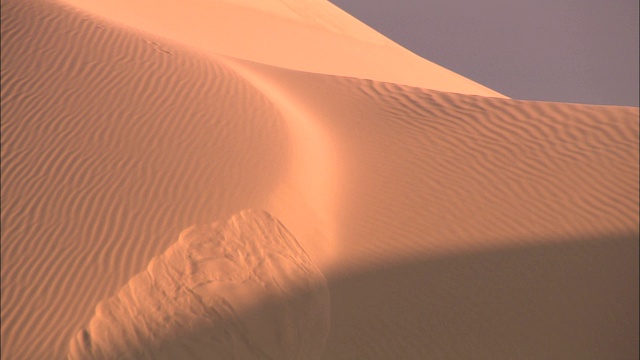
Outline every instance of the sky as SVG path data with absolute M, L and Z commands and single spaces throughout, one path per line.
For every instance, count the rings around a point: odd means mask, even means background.
M 632 106 L 639 106 L 639 0 L 388 0 L 329 0 L 334 4 L 416 54 L 515 99 Z

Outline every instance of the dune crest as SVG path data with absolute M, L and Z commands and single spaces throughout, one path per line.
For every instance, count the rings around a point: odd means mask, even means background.
M 247 210 L 235 215 L 226 222 L 205 227 L 193 227 L 184 231 L 177 242 L 163 254 L 153 259 L 145 271 L 137 275 L 114 297 L 100 303 L 87 330 L 81 330 L 71 344 L 70 359 L 148 358 L 153 359 L 209 359 L 213 353 L 219 359 L 319 359 L 329 331 L 329 293 L 323 275 L 283 225 L 264 211 Z M 268 314 L 251 315 L 251 307 L 264 302 L 276 303 Z
M 304 239 L 304 248 L 314 260 L 321 266 L 331 262 L 337 251 L 335 214 L 339 204 L 339 184 L 341 157 L 336 147 L 334 135 L 325 128 L 325 121 L 303 101 L 295 89 L 283 87 L 278 78 L 247 61 L 220 56 L 213 58 L 219 63 L 234 72 L 250 84 L 260 93 L 269 99 L 280 111 L 282 117 L 288 127 L 291 140 L 292 154 L 289 174 L 273 191 L 266 206 L 270 212 L 286 221 L 288 227 L 297 236 Z
M 392 41 L 327 1 L 321 0 L 294 1 L 290 0 L 209 0 L 160 1 L 150 0 L 63 0 L 65 2 L 118 23 L 158 35 L 176 42 L 214 54 L 218 54 L 290 69 L 310 72 L 370 79 L 451 92 L 505 98 L 506 96 L 420 57 Z

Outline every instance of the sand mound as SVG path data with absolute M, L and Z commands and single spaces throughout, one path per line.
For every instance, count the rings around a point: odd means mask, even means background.
M 154 34 L 120 26 L 70 7 L 39 0 L 2 0 L 2 162 L 1 350 L 3 359 L 59 359 L 67 354 L 69 341 L 90 321 L 97 303 L 112 296 L 173 243 L 182 229 L 230 217 L 242 209 L 261 208 L 281 220 L 326 277 L 331 297 L 331 331 L 323 357 L 329 359 L 366 357 L 379 359 L 468 358 L 481 353 L 488 358 L 518 358 L 518 348 L 536 349 L 540 343 L 549 345 L 544 358 L 586 358 L 585 354 L 608 354 L 618 358 L 637 358 L 637 308 L 637 239 L 639 222 L 638 148 L 638 108 L 535 102 L 440 92 L 427 88 L 490 95 L 465 81 L 457 82 L 435 68 L 404 66 L 404 56 L 376 41 L 364 47 L 370 32 L 353 33 L 347 18 L 322 13 L 316 2 L 267 1 L 255 8 L 246 1 L 201 1 L 200 5 L 224 3 L 214 15 L 222 32 L 204 33 L 208 45 L 172 43 Z M 144 327 L 136 341 L 177 340 L 168 344 L 206 345 L 217 325 L 198 323 L 191 314 L 203 313 L 226 320 L 235 334 L 255 337 L 239 323 L 287 325 L 267 318 L 286 310 L 287 299 L 250 304 L 235 303 L 236 317 L 210 315 L 206 306 L 185 297 L 171 309 L 185 323 Z M 75 354 L 95 348 L 109 351 L 117 328 L 132 330 L 138 325 L 104 319 L 105 331 L 93 329 L 76 339 Z M 327 74 L 313 74 L 214 54 L 216 45 L 230 50 L 259 49 L 277 65 L 317 71 L 312 60 L 328 65 Z M 242 39 L 265 24 L 277 24 L 267 47 L 248 45 Z M 174 1 L 150 2 L 163 18 L 171 18 Z M 276 33 L 296 34 L 303 27 L 307 38 L 289 43 Z M 425 88 L 403 86 L 400 79 L 414 76 Z M 263 354 L 296 348 L 264 346 Z M 132 352 L 139 343 L 121 340 L 122 347 Z M 253 237 L 242 247 L 260 246 Z M 248 224 L 247 233 L 263 236 Z M 522 316 L 518 309 L 529 309 L 531 316 Z M 233 34 L 233 24 L 246 28 Z M 156 308 L 139 310 L 154 315 Z M 495 318 L 502 328 L 492 329 Z
M 70 359 L 188 359 L 209 359 L 214 354 L 217 359 L 319 359 L 329 330 L 329 296 L 324 277 L 285 227 L 265 212 L 257 211 L 243 211 L 223 224 L 189 229 L 182 233 L 178 242 L 170 247 L 165 253 L 153 259 L 145 272 L 135 276 L 116 296 L 99 304 L 88 329 L 81 331 L 71 345 Z M 269 313 L 251 314 L 251 307 L 264 302 L 275 303 Z

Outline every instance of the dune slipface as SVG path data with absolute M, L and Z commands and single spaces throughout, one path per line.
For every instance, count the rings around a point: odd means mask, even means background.
M 283 225 L 266 212 L 248 210 L 235 215 L 225 223 L 187 229 L 180 236 L 179 240 L 163 254 L 153 259 L 145 271 L 137 275 L 114 297 L 100 303 L 88 328 L 81 330 L 71 344 L 70 359 L 152 358 L 157 359 L 205 359 L 215 354 L 217 359 L 319 359 L 329 332 L 329 295 L 325 279 L 322 274 Z M 251 309 L 258 304 L 272 307 L 258 315 L 252 314 Z

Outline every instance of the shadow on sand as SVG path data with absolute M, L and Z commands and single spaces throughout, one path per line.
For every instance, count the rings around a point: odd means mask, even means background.
M 457 255 L 377 269 L 347 277 L 328 279 L 332 301 L 331 332 L 323 357 L 327 359 L 638 359 L 638 234 L 625 236 L 605 237 L 594 239 L 570 239 L 537 245 Z
M 328 280 L 331 297 L 331 328 L 322 359 L 598 359 L 638 359 L 638 235 L 549 241 L 542 244 L 425 259 L 346 275 L 329 276 Z M 264 304 L 250 313 L 241 314 L 243 326 L 236 320 L 202 327 L 179 338 L 164 341 L 158 354 L 181 354 L 182 358 L 215 359 L 274 358 L 296 358 L 301 349 L 283 349 L 279 347 L 302 343 L 321 334 L 290 334 L 286 328 L 295 328 L 296 321 L 304 321 L 307 314 L 285 320 L 276 318 L 286 309 L 290 311 L 304 301 L 306 294 L 283 302 Z M 268 334 L 269 340 L 256 345 L 254 334 Z

